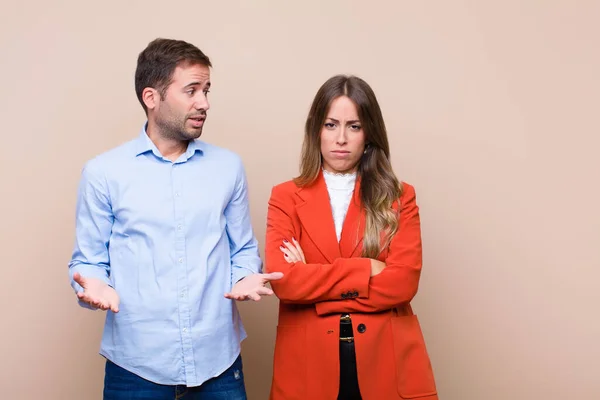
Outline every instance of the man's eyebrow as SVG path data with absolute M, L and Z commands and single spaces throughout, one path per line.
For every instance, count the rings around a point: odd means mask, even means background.
M 191 82 L 184 86 L 184 88 L 189 88 L 187 87 L 195 86 L 200 84 L 200 82 L 196 81 L 192 81 L 194 82 Z
M 198 81 L 193 81 L 184 86 L 184 88 L 192 87 L 193 86 L 197 86 L 202 84 L 202 82 Z M 206 88 L 209 88 L 211 85 L 210 81 L 207 81 L 205 85 Z

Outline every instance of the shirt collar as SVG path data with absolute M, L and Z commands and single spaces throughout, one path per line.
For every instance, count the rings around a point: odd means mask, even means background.
M 140 155 L 151 151 L 155 156 L 162 159 L 164 158 L 156 146 L 149 137 L 146 130 L 147 121 L 142 128 L 138 137 L 136 140 L 136 157 Z M 191 140 L 189 143 L 185 153 L 181 157 L 180 155 L 180 160 L 186 161 L 194 155 L 197 151 L 203 153 L 205 149 L 205 145 L 202 141 L 198 140 Z

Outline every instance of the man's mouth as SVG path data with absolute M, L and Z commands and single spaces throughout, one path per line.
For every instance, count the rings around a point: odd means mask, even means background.
M 199 116 L 197 117 L 190 117 L 191 122 L 194 128 L 201 128 L 206 118 L 205 116 Z

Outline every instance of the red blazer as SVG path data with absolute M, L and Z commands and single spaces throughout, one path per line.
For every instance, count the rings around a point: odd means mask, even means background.
M 274 360 L 274 367 L 270 400 L 336 400 L 339 388 L 339 329 L 341 313 L 351 313 L 354 332 L 359 386 L 364 400 L 388 400 L 405 399 L 438 400 L 432 369 L 417 316 L 413 314 L 410 303 L 417 291 L 421 269 L 422 255 L 419 213 L 413 186 L 403 183 L 404 193 L 394 207 L 400 207 L 399 228 L 388 249 L 378 259 L 386 263 L 386 268 L 378 276 L 370 277 L 370 259 L 361 258 L 362 242 L 365 220 L 364 212 L 360 210 L 359 181 L 346 216 L 339 245 L 336 236 L 332 213 L 325 181 L 321 173 L 316 182 L 309 187 L 299 188 L 291 180 L 274 187 L 269 202 L 266 239 L 265 270 L 269 272 L 280 271 L 285 274 L 281 280 L 270 282 L 280 302 Z M 290 241 L 294 237 L 299 241 L 308 262 L 286 263 L 279 248 L 285 238 Z M 356 330 L 361 323 L 364 329 Z

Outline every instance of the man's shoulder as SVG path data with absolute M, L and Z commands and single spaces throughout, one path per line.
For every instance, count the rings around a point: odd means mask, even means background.
M 200 142 L 199 145 L 204 155 L 210 162 L 213 166 L 221 171 L 230 171 L 238 175 L 244 172 L 245 167 L 241 156 L 236 152 L 230 149 L 206 142 Z
M 132 139 L 117 146 L 100 153 L 85 162 L 84 169 L 85 170 L 93 172 L 106 172 L 111 169 L 121 169 L 123 163 L 135 157 L 137 139 Z
M 234 160 L 241 161 L 241 156 L 236 152 L 230 149 L 216 145 L 211 143 L 198 140 L 200 146 L 206 154 L 212 156 L 220 158 L 224 158 L 228 161 Z

